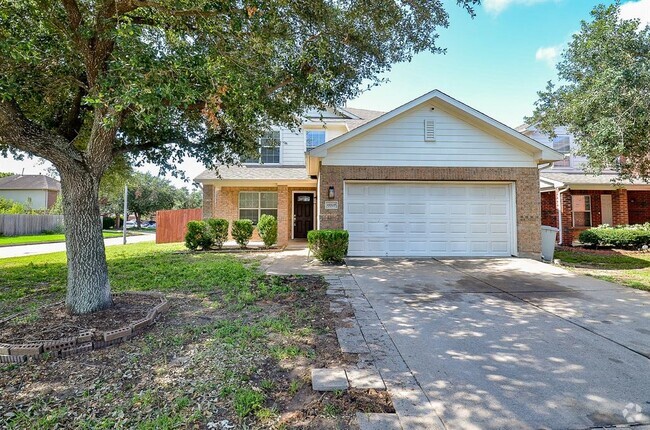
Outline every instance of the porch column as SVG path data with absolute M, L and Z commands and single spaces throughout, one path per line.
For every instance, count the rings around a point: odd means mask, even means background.
M 203 214 L 203 219 L 208 219 L 213 217 L 214 209 L 214 201 L 213 199 L 215 194 L 213 185 L 204 184 L 203 189 L 203 206 L 202 210 Z
M 278 225 L 278 235 L 277 246 L 287 246 L 289 239 L 290 231 L 288 227 L 290 219 L 292 219 L 292 215 L 290 211 L 289 197 L 288 186 L 284 185 L 278 185 L 277 189 L 278 197 L 278 207 L 277 205 L 278 215 L 277 219 Z
M 618 189 L 613 192 L 612 197 L 612 201 L 613 223 L 616 227 L 616 225 L 625 225 L 629 224 L 628 202 L 627 193 L 627 189 Z

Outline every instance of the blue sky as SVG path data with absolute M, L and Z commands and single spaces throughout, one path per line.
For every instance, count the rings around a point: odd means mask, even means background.
M 419 54 L 409 63 L 397 64 L 384 77 L 391 81 L 367 92 L 357 99 L 349 102 L 348 106 L 376 110 L 389 111 L 433 89 L 439 89 L 507 125 L 514 127 L 522 123 L 524 117 L 532 112 L 537 91 L 544 88 L 548 80 L 555 80 L 555 62 L 564 45 L 579 28 L 581 20 L 589 20 L 590 12 L 597 3 L 613 3 L 613 1 L 571 0 L 483 0 L 473 20 L 452 0 L 444 0 L 450 15 L 450 27 L 440 31 L 439 46 L 447 49 L 447 55 Z M 622 14 L 624 18 L 640 18 L 645 23 L 650 22 L 650 0 L 622 1 Z M 0 159 L 0 171 L 12 171 L 18 173 L 24 168 L 26 173 L 44 173 L 47 165 L 39 164 L 37 160 L 18 162 L 8 159 Z M 188 159 L 181 167 L 191 179 L 204 170 L 200 164 Z M 177 186 L 188 185 L 170 177 Z M 148 166 L 146 170 L 156 173 L 156 167 Z

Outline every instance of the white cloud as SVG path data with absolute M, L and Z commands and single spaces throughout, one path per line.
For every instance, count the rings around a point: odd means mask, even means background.
M 563 49 L 563 45 L 557 45 L 555 46 L 541 47 L 536 51 L 535 58 L 538 61 L 544 62 L 551 66 L 555 65 Z
M 621 5 L 620 10 L 620 15 L 622 19 L 640 19 L 643 27 L 650 24 L 650 0 L 641 0 L 637 1 L 630 1 Z
M 525 5 L 525 6 L 551 1 L 558 1 L 556 0 L 484 0 L 482 3 L 486 11 L 494 15 L 497 15 L 509 7 L 513 5 Z

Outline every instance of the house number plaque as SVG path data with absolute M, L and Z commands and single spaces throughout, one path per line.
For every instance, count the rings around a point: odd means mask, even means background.
M 328 210 L 338 210 L 338 201 L 326 201 L 325 204 L 325 209 Z

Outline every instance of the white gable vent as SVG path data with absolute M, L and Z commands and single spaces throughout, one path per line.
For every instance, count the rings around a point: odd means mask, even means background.
M 435 121 L 432 119 L 426 119 L 428 120 L 424 120 L 424 140 L 427 141 L 431 142 L 435 141 Z

